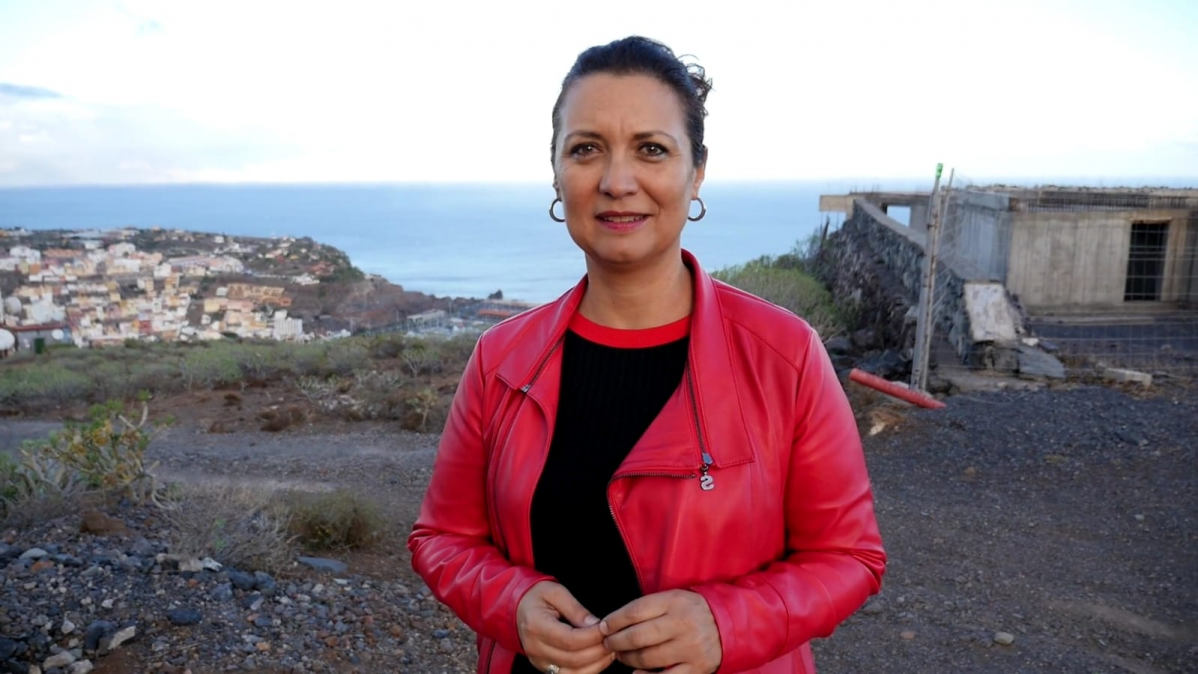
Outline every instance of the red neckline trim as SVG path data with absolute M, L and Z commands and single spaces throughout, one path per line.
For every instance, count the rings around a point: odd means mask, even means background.
M 588 341 L 615 348 L 646 348 L 664 345 L 682 339 L 690 334 L 690 315 L 669 324 L 646 329 L 621 329 L 600 325 L 586 318 L 580 312 L 575 312 L 569 324 L 569 329 Z

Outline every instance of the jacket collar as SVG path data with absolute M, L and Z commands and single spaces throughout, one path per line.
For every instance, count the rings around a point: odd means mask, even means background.
M 753 451 L 735 382 L 739 379 L 752 379 L 751 374 L 742 373 L 738 376 L 733 361 L 716 281 L 703 269 L 694 255 L 683 248 L 682 255 L 693 276 L 694 294 L 688 362 L 703 443 L 717 468 L 752 461 Z M 524 389 L 549 411 L 556 410 L 560 373 L 560 344 L 586 290 L 588 280 L 585 275 L 574 287 L 554 302 L 534 310 L 536 314 L 528 318 L 524 330 L 497 369 L 497 376 L 511 386 Z M 543 378 L 553 386 L 532 386 Z M 680 393 L 687 395 L 687 382 L 684 377 Z

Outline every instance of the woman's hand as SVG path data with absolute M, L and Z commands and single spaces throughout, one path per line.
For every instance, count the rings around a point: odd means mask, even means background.
M 722 650 L 718 630 L 712 613 L 704 598 L 697 593 L 683 590 L 673 590 L 643 597 L 631 602 L 604 619 L 600 626 L 607 647 L 616 653 L 617 659 L 640 672 L 668 668 L 671 674 L 711 674 L 718 669 L 722 660 Z
M 531 663 L 541 671 L 547 671 L 551 665 L 556 665 L 562 674 L 596 674 L 607 668 L 614 660 L 614 654 L 603 643 L 604 637 L 599 628 L 599 620 L 588 611 L 561 585 L 555 582 L 543 581 L 533 586 L 522 598 L 517 608 L 517 626 L 522 646 Z M 563 624 L 562 617 L 570 623 Z

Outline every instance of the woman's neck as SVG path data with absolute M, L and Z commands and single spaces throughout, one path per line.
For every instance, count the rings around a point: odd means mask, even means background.
M 693 279 L 679 252 L 678 256 L 672 256 L 661 264 L 630 271 L 602 268 L 588 260 L 588 285 L 578 311 L 585 317 L 596 324 L 619 329 L 644 329 L 668 324 L 686 317 L 691 313 L 693 302 Z

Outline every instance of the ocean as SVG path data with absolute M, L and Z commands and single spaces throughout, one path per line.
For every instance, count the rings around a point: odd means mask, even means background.
M 0 228 L 77 229 L 154 226 L 244 236 L 307 236 L 344 250 L 361 270 L 379 275 L 409 290 L 441 296 L 484 297 L 500 289 L 506 298 L 538 302 L 550 301 L 576 283 L 585 272 L 584 259 L 562 225 L 549 219 L 547 209 L 554 195 L 548 186 L 493 184 L 397 184 L 341 185 L 202 185 L 24 188 L 0 189 Z M 830 183 L 763 183 L 721 184 L 708 182 L 702 192 L 709 213 L 702 221 L 687 224 L 682 242 L 709 271 L 761 257 L 785 253 L 820 227 L 824 219 L 817 206 L 820 193 L 842 193 L 858 185 Z

